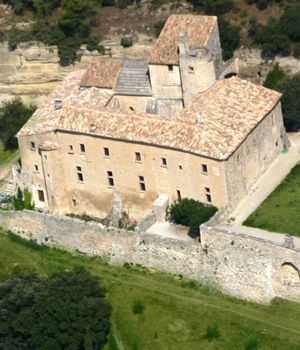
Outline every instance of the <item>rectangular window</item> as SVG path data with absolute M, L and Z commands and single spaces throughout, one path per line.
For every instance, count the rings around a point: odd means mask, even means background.
M 114 185 L 114 181 L 113 172 L 111 171 L 107 171 L 108 183 L 110 187 L 114 187 L 115 183 Z
M 135 161 L 137 162 L 141 162 L 142 158 L 141 160 L 141 153 L 139 152 L 135 152 Z
M 72 200 L 72 204 L 75 208 L 77 205 L 77 201 L 74 197 Z
M 85 145 L 84 144 L 80 144 L 80 151 L 81 153 L 85 153 L 86 149 L 85 151 Z
M 42 190 L 37 190 L 38 194 L 38 200 L 41 202 L 45 202 L 44 191 Z
M 182 170 L 183 169 L 182 165 L 178 165 L 179 170 Z
M 37 149 L 36 148 L 35 142 L 31 141 L 30 144 L 30 148 L 33 150 Z
M 70 145 L 69 144 L 68 153 L 74 153 L 73 147 L 74 146 Z
M 205 192 L 209 194 L 210 192 L 210 188 L 206 187 L 204 188 L 205 190 Z
M 203 164 L 201 165 L 202 169 L 202 174 L 207 174 L 208 172 L 208 168 L 206 164 Z
M 103 149 L 104 155 L 104 157 L 109 157 L 110 156 L 110 152 L 108 147 L 104 147 Z
M 146 190 L 145 180 L 143 176 L 139 176 L 139 180 L 140 190 L 143 192 L 147 191 Z
M 182 201 L 180 200 L 182 199 L 180 190 L 176 190 L 177 198 L 178 201 Z
M 173 71 L 173 65 L 168 65 L 168 71 Z
M 37 164 L 34 165 L 34 170 L 35 172 L 39 172 L 39 169 Z
M 206 194 L 206 199 L 208 203 L 211 203 L 212 201 L 212 199 L 210 194 Z
M 167 159 L 165 158 L 161 158 L 161 166 L 166 167 L 167 167 Z
M 76 166 L 77 178 L 77 179 L 79 182 L 83 182 L 84 181 L 82 169 L 80 166 Z

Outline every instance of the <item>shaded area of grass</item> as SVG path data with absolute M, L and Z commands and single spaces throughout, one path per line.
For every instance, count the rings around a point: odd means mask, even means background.
M 109 299 L 113 307 L 112 318 L 112 338 L 106 349 L 118 349 L 117 340 L 125 349 L 200 350 L 243 350 L 247 349 L 270 350 L 300 350 L 300 304 L 276 300 L 269 306 L 257 305 L 226 296 L 212 289 L 195 282 L 188 281 L 179 276 L 173 276 L 161 273 L 153 273 L 142 267 L 135 267 L 128 264 L 124 267 L 109 266 L 104 260 L 97 258 L 90 258 L 80 255 L 75 255 L 55 249 L 46 247 L 39 249 L 32 243 L 28 244 L 8 233 L 0 232 L 0 276 L 2 280 L 9 277 L 13 272 L 18 273 L 28 270 L 35 271 L 42 275 L 47 275 L 57 271 L 65 270 L 80 265 L 87 269 L 100 280 L 107 291 Z M 133 313 L 132 306 L 137 299 L 145 306 L 142 313 Z M 204 336 L 208 331 L 213 334 L 209 339 Z
M 15 150 L 5 150 L 2 142 L 0 142 L 0 166 L 2 165 L 16 154 L 17 154 L 17 151 Z
M 243 225 L 255 227 L 271 231 L 292 234 L 290 235 L 300 236 L 300 164 L 297 164 L 286 178 L 275 190 L 261 205 L 244 223 Z

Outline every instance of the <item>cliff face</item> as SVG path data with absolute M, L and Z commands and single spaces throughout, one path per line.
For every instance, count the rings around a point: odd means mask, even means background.
M 18 96 L 22 98 L 25 102 L 33 102 L 38 105 L 42 103 L 44 99 L 55 86 L 70 72 L 86 67 L 89 62 L 100 55 L 95 52 L 91 53 L 83 48 L 80 50 L 81 60 L 75 64 L 67 67 L 60 66 L 56 46 L 49 47 L 41 43 L 28 43 L 20 44 L 15 51 L 9 51 L 6 43 L 0 43 L 0 102 L 7 99 Z M 147 58 L 148 54 L 152 47 L 152 42 L 151 38 L 145 37 L 140 38 L 139 42 L 130 48 L 124 49 L 120 44 L 120 37 L 101 42 L 107 48 L 107 52 L 113 57 Z

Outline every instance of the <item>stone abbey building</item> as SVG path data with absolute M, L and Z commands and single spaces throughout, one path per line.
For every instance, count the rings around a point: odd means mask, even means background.
M 86 213 L 92 215 L 103 215 L 111 210 L 114 192 L 119 192 L 125 210 L 137 218 L 150 209 L 153 201 L 161 194 L 167 194 L 171 201 L 185 197 L 192 198 L 221 207 L 228 203 L 235 205 L 285 145 L 286 139 L 282 118 L 279 93 L 235 77 L 225 79 L 217 21 L 217 17 L 185 15 L 173 15 L 167 21 L 147 62 L 137 60 L 106 58 L 98 59 L 85 70 L 72 73 L 51 94 L 44 105 L 40 107 L 17 135 L 21 154 L 23 186 L 31 190 L 36 207 L 58 213 Z

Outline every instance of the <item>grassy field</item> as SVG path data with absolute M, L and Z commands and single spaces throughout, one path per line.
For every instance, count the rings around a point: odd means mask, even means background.
M 300 237 L 300 164 L 295 166 L 287 177 L 248 219 L 244 223 L 244 225 L 260 228 L 270 231 L 286 233 Z
M 0 276 L 1 280 L 8 278 L 12 272 L 16 273 L 25 270 L 32 270 L 42 275 L 47 275 L 60 270 L 70 269 L 77 265 L 83 266 L 100 279 L 105 287 L 110 301 L 113 307 L 112 322 L 113 335 L 105 350 L 125 349 L 134 350 L 140 349 L 159 350 L 170 350 L 174 349 L 183 350 L 258 350 L 300 350 L 300 304 L 276 300 L 271 306 L 258 305 L 231 298 L 192 281 L 185 280 L 178 276 L 150 272 L 143 268 L 126 266 L 122 267 L 112 267 L 99 258 L 90 258 L 80 255 L 75 255 L 55 249 L 41 247 L 4 232 L 0 232 Z M 132 311 L 132 304 L 139 300 L 145 307 L 143 313 L 135 315 Z M 208 341 L 204 336 L 209 326 L 213 335 L 219 332 L 219 337 Z

